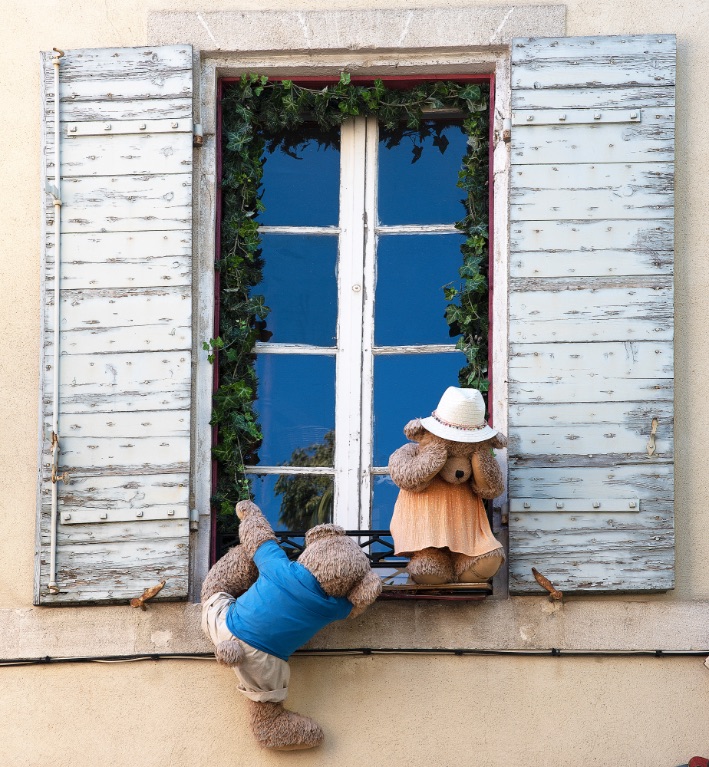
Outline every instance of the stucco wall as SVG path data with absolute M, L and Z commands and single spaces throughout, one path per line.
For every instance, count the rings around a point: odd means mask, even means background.
M 323 752 L 282 757 L 257 754 L 244 730 L 244 704 L 237 697 L 231 675 L 208 661 L 0 668 L 0 765 L 82 764 L 267 764 L 289 758 L 303 764 L 422 764 L 632 765 L 675 765 L 697 752 L 709 755 L 706 717 L 709 706 L 709 674 L 698 659 L 614 659 L 422 658 L 405 656 L 294 660 L 292 705 L 321 719 L 330 738 Z M 0 474 L 6 482 L 0 506 L 0 657 L 138 650 L 203 649 L 193 627 L 196 611 L 161 605 L 144 614 L 126 607 L 54 611 L 49 619 L 31 607 L 34 558 L 39 308 L 39 50 L 62 48 L 146 45 L 149 13 L 161 10 L 206 12 L 236 5 L 218 0 L 147 2 L 133 0 L 5 2 L 0 40 L 0 100 L 5 118 L 0 125 L 2 152 L 0 294 Z M 705 380 L 709 371 L 709 335 L 705 331 L 709 304 L 709 261 L 704 253 L 708 222 L 705 186 L 709 160 L 704 143 L 709 105 L 703 69 L 709 10 L 703 0 L 669 3 L 658 0 L 568 0 L 566 26 L 568 35 L 662 32 L 678 34 L 676 331 L 677 587 L 673 593 L 648 597 L 576 599 L 553 611 L 544 599 L 524 598 L 496 607 L 398 605 L 394 615 L 379 605 L 355 627 L 334 630 L 339 647 L 362 644 L 379 634 L 394 641 L 398 627 L 416 628 L 415 643 L 434 644 L 437 631 L 453 630 L 473 643 L 514 647 L 585 646 L 612 636 L 688 649 L 709 646 L 709 540 L 705 511 L 709 497 L 703 447 L 709 419 Z M 298 2 L 298 9 L 409 8 L 410 2 L 320 2 Z M 239 10 L 293 9 L 293 2 L 241 2 Z M 420 2 L 428 8 L 464 7 L 470 2 Z

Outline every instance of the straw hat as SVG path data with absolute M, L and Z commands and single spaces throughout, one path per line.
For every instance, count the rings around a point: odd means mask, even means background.
M 487 424 L 485 420 L 485 405 L 482 395 L 478 390 L 449 387 L 444 393 L 437 408 L 431 416 L 421 420 L 422 426 L 435 435 L 448 440 L 469 443 L 481 442 L 495 436 L 498 432 Z

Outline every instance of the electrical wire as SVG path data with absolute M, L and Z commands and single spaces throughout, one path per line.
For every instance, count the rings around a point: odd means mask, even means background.
M 679 657 L 704 657 L 709 655 L 709 649 L 699 650 L 576 650 L 555 648 L 531 650 L 513 649 L 437 648 L 324 648 L 326 649 L 298 650 L 294 655 L 300 657 L 366 657 L 378 655 L 406 655 L 475 656 L 556 657 L 603 657 L 607 658 L 652 657 L 658 658 Z M 30 658 L 14 658 L 0 660 L 0 665 L 5 667 L 70 663 L 121 663 L 141 661 L 180 660 L 215 660 L 213 653 L 148 653 L 142 654 L 103 656 L 75 656 L 71 657 L 45 656 Z

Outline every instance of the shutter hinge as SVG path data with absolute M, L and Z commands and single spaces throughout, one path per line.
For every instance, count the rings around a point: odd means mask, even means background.
M 190 511 L 190 531 L 197 531 L 199 524 L 199 513 L 197 508 L 192 508 Z
M 199 123 L 195 123 L 193 130 L 193 147 L 201 147 L 203 144 L 203 126 Z
M 187 510 L 183 507 L 177 507 L 148 506 L 144 508 L 128 509 L 121 508 L 117 509 L 74 509 L 62 512 L 60 516 L 61 523 L 66 525 L 99 524 L 103 523 L 159 521 L 177 519 L 187 519 L 188 515 Z
M 511 139 L 511 131 L 512 123 L 511 118 L 508 117 L 503 119 L 503 126 L 502 139 L 504 143 L 510 143 Z
M 565 498 L 560 499 L 548 498 L 518 498 L 510 500 L 510 512 L 514 514 L 527 512 L 538 513 L 555 512 L 559 511 L 571 513 L 584 513 L 599 512 L 603 513 L 640 512 L 640 498 L 573 499 Z

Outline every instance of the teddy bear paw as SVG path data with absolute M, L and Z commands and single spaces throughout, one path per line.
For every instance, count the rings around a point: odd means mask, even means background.
M 316 747 L 322 743 L 324 736 L 322 729 L 313 719 L 285 709 L 281 703 L 259 702 L 251 702 L 251 722 L 253 734 L 261 746 L 274 750 L 286 751 L 291 750 L 302 750 Z
M 406 569 L 414 583 L 429 585 L 440 585 L 453 582 L 455 577 L 450 552 L 430 547 L 415 553 L 412 557 Z
M 215 657 L 218 663 L 230 667 L 238 666 L 243 660 L 244 656 L 243 648 L 238 640 L 233 639 L 223 641 L 217 644 L 215 648 Z

